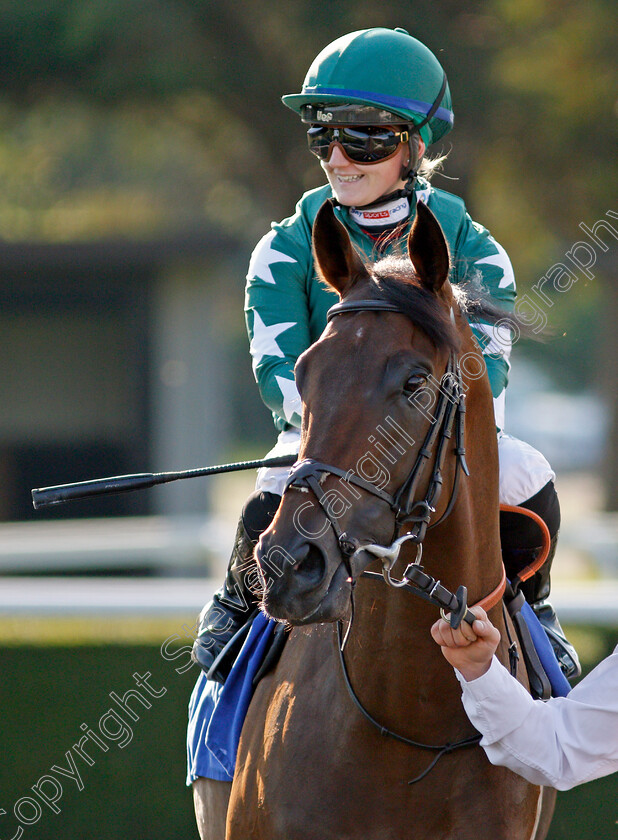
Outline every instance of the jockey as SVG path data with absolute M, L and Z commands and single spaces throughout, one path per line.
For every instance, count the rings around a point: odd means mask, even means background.
M 246 315 L 254 371 L 263 401 L 271 410 L 280 437 L 268 457 L 299 452 L 301 402 L 294 380 L 294 362 L 324 331 L 327 311 L 339 298 L 316 278 L 311 247 L 312 224 L 320 206 L 329 198 L 335 201 L 335 211 L 357 249 L 371 259 L 395 252 L 406 239 L 420 200 L 432 210 L 443 230 L 452 256 L 451 284 L 477 280 L 501 309 L 512 310 L 516 295 L 513 269 L 505 251 L 482 225 L 472 221 L 461 198 L 432 186 L 429 179 L 436 163 L 425 158 L 427 148 L 451 131 L 453 120 L 450 90 L 443 68 L 430 50 L 402 29 L 373 28 L 344 35 L 322 50 L 309 68 L 301 93 L 283 96 L 283 103 L 297 113 L 306 126 L 309 150 L 318 158 L 329 184 L 302 195 L 294 215 L 271 227 L 252 253 L 247 280 Z M 580 673 L 577 655 L 567 641 L 549 602 L 549 574 L 560 522 L 560 509 L 554 485 L 555 474 L 541 453 L 504 432 L 504 398 L 508 375 L 511 337 L 482 323 L 472 323 L 471 327 L 482 349 L 494 399 L 500 466 L 500 502 L 530 508 L 546 522 L 552 539 L 550 554 L 541 569 L 522 588 L 545 627 L 563 669 L 570 678 Z M 242 628 L 255 611 L 255 602 L 247 588 L 254 546 L 276 512 L 289 470 L 284 468 L 259 470 L 256 490 L 243 509 L 225 583 L 202 612 L 193 656 L 210 678 L 223 682 L 233 662 L 234 644 L 221 656 L 222 649 L 236 635 L 242 643 Z M 541 549 L 538 527 L 528 516 L 501 514 L 502 551 L 509 578 L 527 566 Z

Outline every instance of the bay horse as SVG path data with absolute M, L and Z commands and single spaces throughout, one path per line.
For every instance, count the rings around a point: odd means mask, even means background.
M 324 840 L 417 838 L 421 840 L 543 840 L 549 827 L 556 795 L 488 762 L 462 706 L 457 678 L 429 634 L 437 609 L 404 589 L 387 586 L 375 573 L 382 570 L 393 583 L 422 552 L 423 566 L 452 590 L 465 583 L 472 605 L 497 589 L 503 573 L 499 539 L 498 460 L 492 396 L 479 349 L 468 324 L 465 295 L 448 283 L 449 254 L 441 227 L 421 202 L 407 242 L 409 261 L 388 258 L 368 267 L 357 254 L 328 202 L 319 211 L 312 234 L 317 273 L 340 295 L 322 337 L 299 358 L 295 374 L 303 402 L 301 450 L 276 516 L 257 544 L 256 557 L 264 585 L 263 610 L 292 628 L 276 670 L 258 684 L 243 728 L 227 817 L 227 840 Z M 503 636 L 497 658 L 508 664 L 509 621 L 498 602 L 488 614 Z M 344 646 L 339 627 L 350 631 Z M 463 394 L 468 418 L 463 431 Z

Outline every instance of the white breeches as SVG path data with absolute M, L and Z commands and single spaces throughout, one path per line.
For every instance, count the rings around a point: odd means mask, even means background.
M 502 504 L 518 505 L 535 495 L 551 480 L 555 480 L 555 474 L 544 456 L 530 445 L 499 430 L 498 439 L 499 465 L 500 469 L 499 482 L 499 497 Z M 257 474 L 256 489 L 281 495 L 290 470 L 286 468 L 261 468 Z M 268 452 L 267 457 L 298 454 L 300 442 L 300 430 L 292 429 L 280 433 L 275 447 Z

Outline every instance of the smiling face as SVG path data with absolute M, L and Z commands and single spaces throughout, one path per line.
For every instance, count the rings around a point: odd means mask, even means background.
M 336 198 L 343 206 L 362 206 L 373 203 L 381 197 L 403 187 L 405 182 L 400 176 L 408 155 L 407 147 L 402 144 L 396 155 L 381 163 L 366 165 L 354 163 L 347 158 L 338 146 L 334 147 L 328 161 L 321 161 L 321 165 L 327 177 Z
M 341 148 L 335 143 L 328 161 L 320 161 L 337 201 L 342 205 L 360 207 L 376 202 L 380 197 L 385 196 L 405 186 L 405 179 L 401 179 L 402 172 L 409 162 L 409 148 L 407 143 L 402 143 L 396 154 L 382 162 L 365 165 L 353 162 L 345 156 Z M 419 138 L 418 156 L 419 160 L 425 150 L 424 142 Z

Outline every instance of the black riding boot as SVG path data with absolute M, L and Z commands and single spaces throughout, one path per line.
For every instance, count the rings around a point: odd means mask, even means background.
M 548 637 L 561 668 L 567 679 L 577 678 L 581 673 L 581 668 L 576 651 L 566 638 L 553 608 L 547 600 L 550 590 L 550 573 L 557 546 L 560 517 L 559 501 L 552 481 L 550 481 L 534 496 L 520 505 L 538 514 L 547 525 L 551 536 L 551 542 L 548 556 L 542 567 L 529 579 L 523 583 L 519 587 L 534 610 Z M 513 581 L 517 574 L 534 561 L 540 550 L 539 544 L 539 529 L 532 519 L 521 514 L 501 512 L 500 517 L 502 549 L 503 558 L 509 580 Z
M 257 492 L 250 497 L 244 507 L 238 526 L 234 544 L 223 587 L 214 594 L 212 601 L 205 605 L 199 617 L 198 634 L 193 646 L 192 658 L 202 669 L 209 679 L 224 683 L 238 654 L 251 625 L 251 621 L 258 612 L 257 599 L 250 589 L 258 587 L 257 575 L 253 552 L 260 535 L 270 524 L 279 504 L 280 497 L 270 493 Z
M 223 684 L 239 651 L 249 626 L 250 619 L 256 614 L 257 608 L 254 597 L 245 584 L 245 577 L 251 566 L 251 559 L 256 541 L 251 540 L 247 535 L 241 518 L 239 522 L 234 545 L 223 587 L 215 593 L 212 600 L 205 606 L 200 614 L 198 634 L 193 647 L 192 658 L 210 678 Z M 225 656 L 221 655 L 225 649 Z

